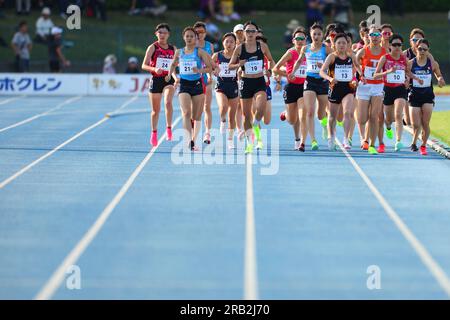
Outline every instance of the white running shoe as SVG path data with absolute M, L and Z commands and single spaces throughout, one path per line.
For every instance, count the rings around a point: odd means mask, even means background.
M 329 138 L 331 139 L 328 139 L 328 149 L 331 151 L 336 151 L 336 146 L 333 138 Z
M 226 121 L 221 121 L 220 124 L 220 132 L 222 135 L 225 134 L 226 130 Z
M 234 140 L 232 139 L 228 139 L 227 141 L 228 149 L 231 150 L 235 149 Z
M 245 132 L 244 130 L 240 130 L 238 134 L 238 138 L 240 141 L 244 141 L 243 140 L 245 136 Z
M 299 150 L 301 146 L 301 141 L 295 141 L 295 145 L 294 150 Z
M 348 150 L 352 149 L 351 148 L 350 144 L 347 138 L 344 138 L 343 141 L 343 145 L 344 149 Z

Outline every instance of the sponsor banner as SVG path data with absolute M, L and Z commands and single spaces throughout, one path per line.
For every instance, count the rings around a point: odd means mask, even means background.
M 119 95 L 147 95 L 150 83 L 151 75 L 145 74 L 135 74 L 131 75 L 127 74 L 114 74 L 110 75 L 106 74 L 90 74 L 88 78 L 88 95 L 106 95 L 110 96 Z

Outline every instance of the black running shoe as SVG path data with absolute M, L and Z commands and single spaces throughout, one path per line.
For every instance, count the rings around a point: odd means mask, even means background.
M 418 150 L 418 148 L 416 144 L 411 144 L 411 147 L 410 148 L 412 152 L 417 152 Z

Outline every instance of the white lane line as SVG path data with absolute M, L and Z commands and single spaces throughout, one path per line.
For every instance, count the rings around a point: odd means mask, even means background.
M 20 96 L 11 98 L 1 101 L 0 100 L 0 105 L 3 105 L 8 103 L 11 102 L 18 100 L 25 97 L 24 95 L 22 96 Z
M 17 172 L 11 176 L 0 183 L 0 189 L 1 189 L 29 170 L 44 160 L 49 157 L 62 148 L 80 137 L 91 130 L 100 125 L 110 118 L 104 117 L 99 121 L 81 131 L 67 140 L 50 151 L 34 161 L 21 169 Z M 115 111 L 122 109 L 137 99 L 137 95 L 127 101 L 119 108 Z
M 83 96 L 77 96 L 68 99 L 59 104 L 53 108 L 46 111 L 42 113 L 38 114 L 26 119 L 11 125 L 0 129 L 0 133 L 11 129 L 22 125 L 33 121 L 48 114 L 61 108 L 66 105 L 76 101 L 80 99 Z
M 427 250 L 423 244 L 418 240 L 412 232 L 386 200 L 368 177 L 350 154 L 345 149 L 340 142 L 336 138 L 336 142 L 339 146 L 350 162 L 379 202 L 390 219 L 391 219 L 425 265 L 448 296 L 450 297 L 450 280 L 444 271 Z
M 257 268 L 256 245 L 255 217 L 254 210 L 253 184 L 252 171 L 252 157 L 249 153 L 246 158 L 247 162 L 246 169 L 246 218 L 245 241 L 244 273 L 244 300 L 258 300 L 258 289 Z
M 126 182 L 112 200 L 105 208 L 94 223 L 68 255 L 39 292 L 34 299 L 37 300 L 50 300 L 65 278 L 67 269 L 71 266 L 74 265 L 99 232 L 115 208 L 126 194 L 138 176 L 152 157 L 167 135 L 165 133 L 159 140 L 157 146 L 153 147 L 150 151 L 130 176 Z M 172 126 L 175 127 L 181 119 L 180 115 L 174 122 Z

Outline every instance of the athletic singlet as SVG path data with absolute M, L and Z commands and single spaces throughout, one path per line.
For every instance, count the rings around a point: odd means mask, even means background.
M 207 52 L 211 57 L 213 53 L 211 49 L 212 45 L 210 42 L 206 41 L 204 47 L 200 48 Z M 202 74 L 203 80 L 206 85 L 207 83 L 207 74 Z M 202 67 L 205 67 L 205 65 L 206 64 L 202 63 Z
M 195 48 L 193 52 L 189 54 L 185 54 L 185 48 L 182 48 L 180 55 L 179 64 L 180 78 L 184 80 L 193 81 L 201 79 L 201 74 L 192 72 L 194 67 L 201 69 L 202 65 L 202 61 L 198 54 L 198 48 Z
M 429 94 L 433 94 L 433 90 L 432 79 L 433 73 L 431 60 L 428 57 L 425 66 L 420 66 L 417 61 L 417 57 L 412 60 L 412 65 L 411 70 L 414 75 L 418 77 L 424 81 L 422 85 L 417 81 L 413 80 L 412 86 L 412 90 L 414 93 L 424 95 Z
M 407 64 L 406 55 L 401 54 L 399 59 L 395 60 L 390 54 L 386 54 L 385 58 L 387 58 L 382 71 L 386 71 L 390 69 L 395 66 L 397 70 L 384 76 L 384 82 L 385 86 L 390 87 L 396 87 L 403 86 L 406 80 L 406 76 L 405 71 L 406 73 Z
M 303 59 L 300 66 L 295 73 L 295 77 L 293 80 L 289 79 L 289 75 L 292 73 L 294 66 L 295 62 L 299 59 L 299 54 L 296 49 L 291 49 L 287 51 L 291 54 L 292 58 L 288 61 L 286 63 L 286 72 L 288 76 L 288 81 L 289 83 L 298 84 L 304 84 L 306 77 L 306 71 L 307 67 L 306 60 L 304 57 Z
M 351 57 L 347 57 L 346 59 L 341 59 L 340 57 L 336 56 L 335 57 L 335 61 L 331 64 L 330 64 L 328 72 L 329 76 L 335 79 L 339 82 L 351 82 L 353 78 L 353 62 Z
M 311 51 L 311 44 L 309 44 L 306 49 L 305 54 L 307 66 L 307 71 L 306 73 L 308 77 L 312 77 L 317 79 L 321 79 L 321 77 L 319 73 L 321 66 L 324 62 L 326 58 L 327 55 L 326 50 L 326 45 L 322 44 L 322 46 L 320 50 L 316 52 Z
M 150 66 L 155 68 L 159 68 L 164 70 L 162 74 L 159 75 L 154 72 L 150 73 L 155 77 L 164 77 L 167 75 L 171 65 L 173 61 L 174 53 L 175 55 L 175 50 L 173 46 L 169 44 L 167 49 L 162 48 L 158 42 L 154 42 L 155 50 L 150 59 Z
M 406 52 L 406 57 L 407 55 L 408 60 L 412 60 L 412 59 L 416 58 L 416 55 L 411 47 L 409 48 L 408 48 Z
M 241 60 L 246 60 L 245 64 L 241 67 L 245 75 L 251 75 L 258 74 L 263 72 L 264 55 L 262 51 L 260 42 L 258 41 L 256 42 L 257 50 L 253 53 L 249 53 L 246 49 L 246 45 L 245 41 L 242 45 L 241 54 L 239 58 Z
M 383 84 L 383 79 L 375 80 L 374 81 L 373 76 L 376 70 L 377 65 L 382 56 L 386 55 L 386 50 L 382 47 L 379 55 L 374 55 L 372 54 L 369 46 L 368 45 L 365 49 L 365 53 L 363 58 L 362 61 L 362 71 L 366 80 L 367 83 L 372 84 Z
M 217 79 L 219 83 L 224 82 L 236 82 L 237 80 L 237 70 L 229 70 L 228 66 L 230 61 L 231 60 L 227 58 L 223 55 L 223 51 L 220 51 L 217 56 L 217 58 L 216 63 L 219 65 L 220 71 L 218 76 Z

